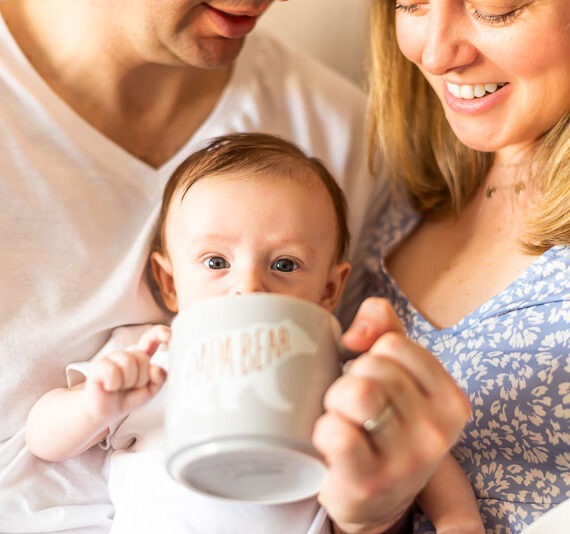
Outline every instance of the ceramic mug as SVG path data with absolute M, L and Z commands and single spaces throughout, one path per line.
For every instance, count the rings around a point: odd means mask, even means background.
M 323 412 L 323 394 L 340 373 L 339 342 L 341 330 L 336 318 L 318 305 L 296 298 L 266 292 L 242 295 L 229 295 L 204 300 L 182 312 L 173 321 L 165 423 L 166 461 L 167 470 L 174 479 L 199 492 L 226 499 L 260 503 L 287 503 L 315 496 L 320 489 L 325 471 L 321 458 L 310 442 L 315 421 Z

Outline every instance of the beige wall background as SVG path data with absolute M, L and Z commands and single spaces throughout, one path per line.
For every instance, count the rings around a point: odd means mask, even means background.
M 334 68 L 347 77 L 362 86 L 364 82 L 363 69 L 367 47 L 368 0 L 290 0 L 286 2 L 275 2 L 259 22 L 259 28 L 269 31 L 286 42 L 290 46 L 313 56 Z

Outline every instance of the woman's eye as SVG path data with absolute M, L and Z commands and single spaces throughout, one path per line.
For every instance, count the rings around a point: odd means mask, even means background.
M 471 13 L 474 19 L 492 25 L 506 25 L 515 20 L 520 13 L 522 9 L 515 9 L 515 10 L 500 14 L 486 14 L 476 9 L 472 9 Z
M 272 269 L 282 272 L 291 272 L 297 269 L 298 267 L 297 263 L 290 259 L 286 258 L 281 258 L 277 260 L 272 264 Z
M 395 9 L 396 11 L 400 11 L 404 13 L 413 13 L 417 11 L 418 9 L 418 5 L 416 4 L 406 4 L 398 2 L 396 2 L 395 5 Z
M 425 0 L 420 2 L 419 1 L 415 2 L 395 2 L 395 11 L 406 14 L 414 14 L 418 15 L 424 13 L 427 6 Z
M 230 263 L 224 258 L 219 256 L 214 256 L 207 258 L 203 263 L 210 269 L 218 270 L 228 268 Z

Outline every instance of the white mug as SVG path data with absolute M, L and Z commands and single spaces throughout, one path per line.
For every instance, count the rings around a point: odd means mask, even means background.
M 338 345 L 341 331 L 339 323 L 329 312 L 317 305 L 297 298 L 270 293 L 219 296 L 201 301 L 178 315 L 173 322 L 165 424 L 167 470 L 174 479 L 199 492 L 221 498 L 258 503 L 287 503 L 315 496 L 320 489 L 325 471 L 321 458 L 310 442 L 315 421 L 322 414 L 324 392 L 341 372 Z

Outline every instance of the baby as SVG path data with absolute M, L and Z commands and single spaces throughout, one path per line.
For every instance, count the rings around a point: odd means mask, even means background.
M 218 295 L 269 292 L 304 298 L 332 312 L 339 301 L 351 267 L 344 259 L 349 239 L 344 195 L 321 161 L 308 157 L 294 145 L 279 138 L 264 134 L 236 134 L 215 139 L 180 165 L 166 186 L 157 234 L 150 257 L 152 273 L 163 304 L 174 314 L 200 300 Z M 164 355 L 157 347 L 168 343 L 171 334 L 167 325 L 118 328 L 107 345 L 89 362 L 69 367 L 70 387 L 50 391 L 37 401 L 29 415 L 25 434 L 30 451 L 46 460 L 59 461 L 77 455 L 100 441 L 111 449 L 109 483 L 115 514 L 112 532 L 195 532 L 330 533 L 331 525 L 316 498 L 284 505 L 258 505 L 234 503 L 202 495 L 175 483 L 166 473 L 162 451 L 163 385 L 166 377 Z M 460 528 L 480 521 L 470 485 L 450 456 L 425 491 L 424 506 L 442 532 L 469 532 Z

